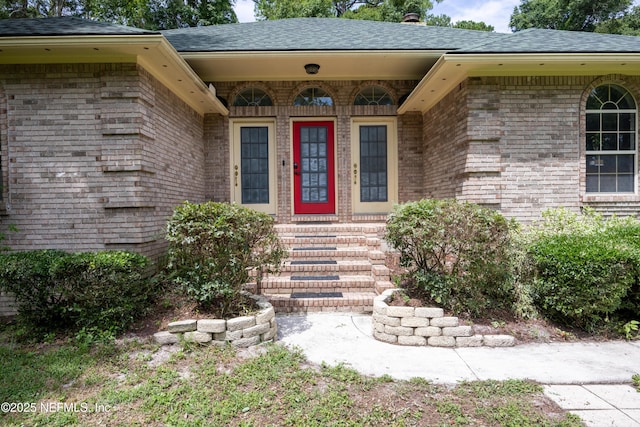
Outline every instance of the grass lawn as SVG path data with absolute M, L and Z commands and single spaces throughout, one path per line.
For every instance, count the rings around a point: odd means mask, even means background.
M 134 341 L 88 346 L 72 341 L 54 344 L 24 345 L 7 340 L 7 334 L 0 333 L 0 402 L 8 402 L 0 413 L 0 425 L 65 426 L 69 425 L 152 426 L 421 426 L 580 426 L 580 419 L 562 411 L 544 396 L 539 385 L 524 381 L 490 381 L 463 383 L 453 387 L 431 384 L 424 380 L 396 381 L 388 377 L 374 378 L 363 376 L 344 366 L 311 366 L 300 352 L 274 344 L 239 351 L 231 348 L 199 347 L 194 345 L 165 347 Z

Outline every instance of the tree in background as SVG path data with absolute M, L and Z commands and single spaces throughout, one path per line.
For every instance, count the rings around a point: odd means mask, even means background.
M 549 29 L 593 32 L 599 29 L 620 30 L 629 26 L 637 25 L 638 11 L 632 12 L 627 17 L 627 12 L 632 4 L 632 0 L 605 0 L 601 1 L 585 0 L 522 0 L 520 5 L 515 8 L 510 20 L 510 26 L 513 31 L 523 30 L 529 28 L 545 28 Z
M 263 20 L 271 20 L 302 17 L 339 17 L 353 19 L 400 22 L 405 14 L 410 12 L 417 13 L 422 17 L 426 16 L 426 12 L 434 6 L 430 0 L 254 0 L 256 17 Z
M 468 20 L 464 20 L 453 23 L 450 16 L 444 15 L 428 15 L 425 19 L 425 24 L 432 26 L 446 27 L 464 29 L 484 31 L 491 32 L 496 31 L 494 27 L 483 22 L 480 22 Z
M 406 13 L 417 13 L 420 19 L 425 21 L 427 25 L 488 31 L 494 31 L 494 27 L 481 22 L 468 21 L 452 22 L 450 17 L 443 15 L 436 16 L 427 14 L 433 7 L 433 2 L 429 0 L 254 0 L 256 17 L 261 20 L 271 20 L 304 17 L 336 17 L 352 19 L 394 22 L 401 22 Z M 434 0 L 439 3 L 444 0 Z
M 332 0 L 255 0 L 255 11 L 257 19 L 266 20 L 273 20 L 300 17 L 335 17 L 336 15 L 334 4 Z
M 624 12 L 622 16 L 605 21 L 597 25 L 595 31 L 601 33 L 619 34 L 640 36 L 640 6 L 636 6 Z
M 0 0 L 0 18 L 30 18 L 60 16 L 76 16 L 100 21 L 126 25 L 151 30 L 159 30 L 207 25 L 231 23 L 238 22 L 233 7 L 235 0 L 17 0 Z

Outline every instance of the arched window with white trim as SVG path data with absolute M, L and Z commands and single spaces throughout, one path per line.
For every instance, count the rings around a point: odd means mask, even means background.
M 320 88 L 314 87 L 303 89 L 295 98 L 293 104 L 295 106 L 333 106 L 333 100 L 330 94 L 324 90 Z
M 635 192 L 637 137 L 637 106 L 630 92 L 618 85 L 612 84 L 604 84 L 593 89 L 586 102 L 586 139 L 585 143 L 586 165 L 586 193 L 631 193 Z
M 271 97 L 263 90 L 255 87 L 251 87 L 243 90 L 235 98 L 233 104 L 235 106 L 272 106 L 273 104 Z
M 354 100 L 354 105 L 393 105 L 394 103 L 393 99 L 385 89 L 379 86 L 369 86 L 362 89 L 356 96 Z

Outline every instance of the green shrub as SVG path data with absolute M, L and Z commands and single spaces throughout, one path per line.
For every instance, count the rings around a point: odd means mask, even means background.
M 176 208 L 168 222 L 166 238 L 169 242 L 169 267 L 173 272 L 176 283 L 183 287 L 187 294 L 205 308 L 217 309 L 223 316 L 229 313 L 239 301 L 239 296 L 243 286 L 250 281 L 250 271 L 255 268 L 258 272 L 258 286 L 263 272 L 277 272 L 285 255 L 285 251 L 275 231 L 273 218 L 266 214 L 234 204 L 210 202 L 199 204 L 185 203 Z
M 512 287 L 509 279 L 509 231 L 512 224 L 497 212 L 470 203 L 453 200 L 423 200 L 396 206 L 387 222 L 386 240 L 400 252 L 401 265 L 410 268 L 416 286 L 424 291 L 427 297 L 455 312 L 463 312 L 479 316 L 483 311 L 508 307 L 512 298 Z
M 146 276 L 147 259 L 142 255 L 119 251 L 108 251 L 93 253 L 68 253 L 57 250 L 38 250 L 34 251 L 0 254 L 0 288 L 13 294 L 16 299 L 19 317 L 26 325 L 39 331 L 76 330 L 87 328 L 117 332 L 122 331 L 147 307 L 153 292 L 151 282 Z
M 638 286 L 640 275 L 640 222 L 632 217 L 606 219 L 587 207 L 580 214 L 561 208 L 543 212 L 543 221 L 531 227 L 523 241 L 533 266 L 528 279 L 534 293 L 536 305 L 547 315 L 568 325 L 589 329 L 595 328 L 612 319 L 630 320 L 640 312 L 640 291 Z
M 601 324 L 620 308 L 624 298 L 636 279 L 634 261 L 627 253 L 616 246 L 606 233 L 578 234 L 562 234 L 541 238 L 533 244 L 530 250 L 535 262 L 538 275 L 534 283 L 537 303 L 541 310 L 552 318 L 567 324 L 587 329 L 591 329 Z

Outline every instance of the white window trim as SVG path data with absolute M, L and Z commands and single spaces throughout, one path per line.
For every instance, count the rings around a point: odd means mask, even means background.
M 230 187 L 231 201 L 233 202 L 264 213 L 275 215 L 277 211 L 277 160 L 275 131 L 276 125 L 276 120 L 271 118 L 264 119 L 260 118 L 254 119 L 234 119 L 230 120 L 230 156 L 231 160 L 230 165 Z M 269 173 L 269 204 L 242 204 L 242 192 L 241 182 L 242 178 L 240 165 L 241 161 L 240 141 L 241 127 L 264 126 L 268 127 Z
M 350 184 L 352 188 L 352 209 L 355 214 L 386 214 L 392 211 L 393 205 L 397 203 L 398 199 L 398 156 L 397 117 L 360 117 L 358 118 L 353 118 L 351 124 L 351 147 Z M 361 126 L 387 126 L 387 174 L 388 200 L 385 202 L 360 202 L 360 152 L 359 130 Z

